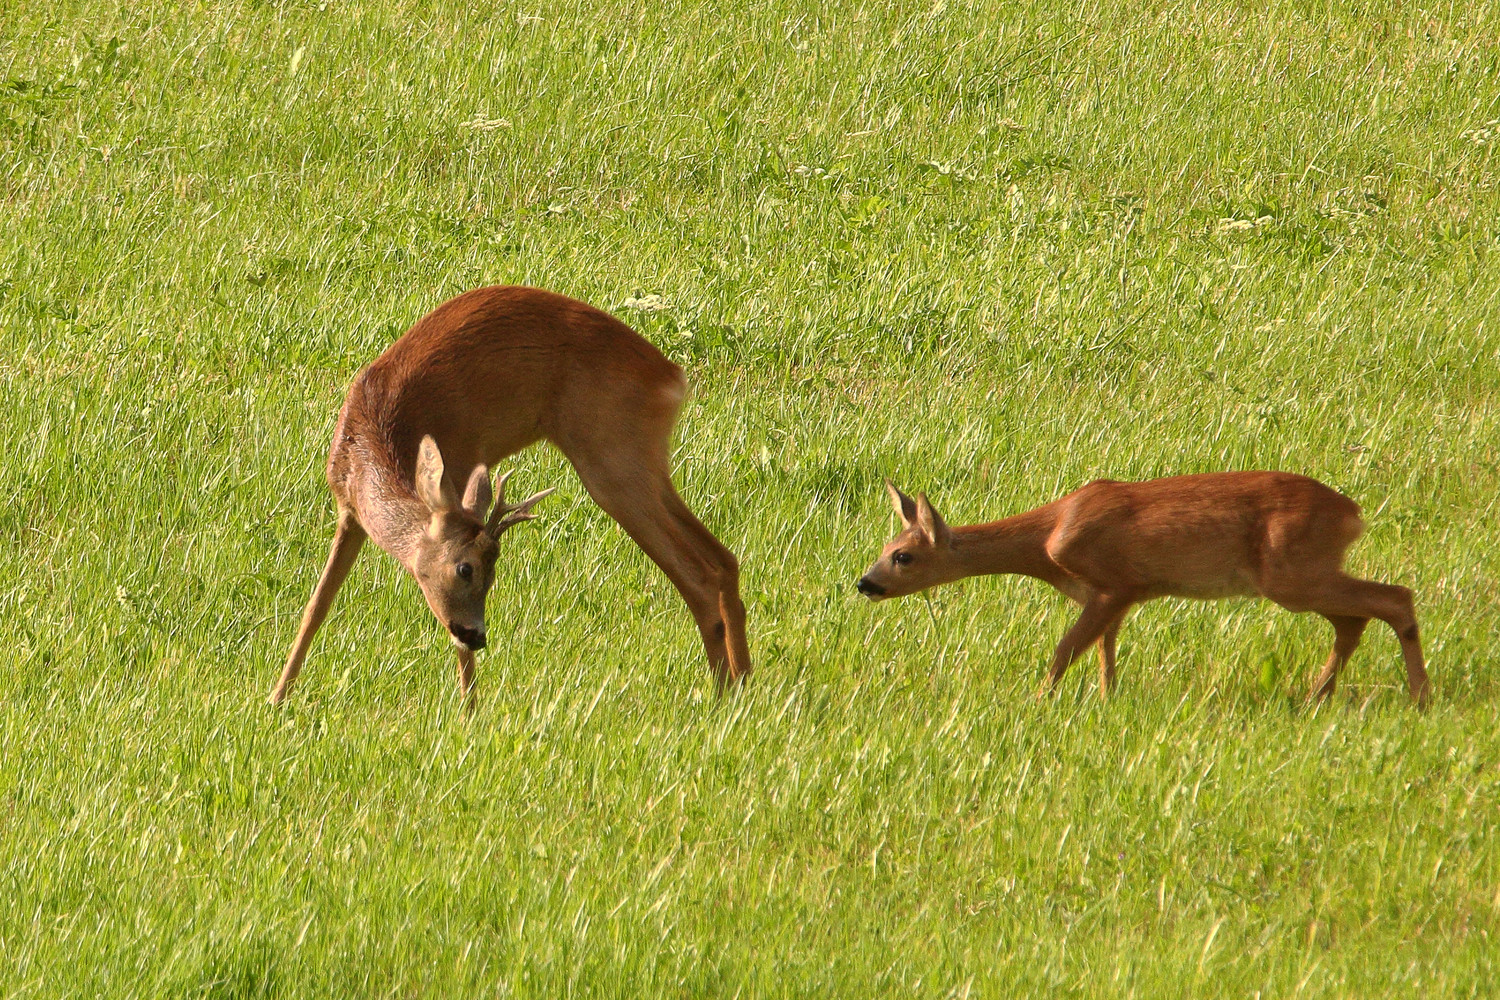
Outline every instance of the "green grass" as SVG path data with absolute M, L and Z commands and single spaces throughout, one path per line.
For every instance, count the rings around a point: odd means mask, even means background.
M 44 4 L 0 2 L 0 736 L 0 994 L 7 997 L 556 996 L 1479 996 L 1493 988 L 1500 923 L 1500 594 L 1495 530 L 1500 469 L 1500 8 L 1399 3 L 992 4 L 553 4 L 481 15 L 418 3 Z M 692 623 L 667 583 L 547 450 L 517 456 L 519 490 L 559 485 L 541 520 L 505 538 L 474 720 L 459 715 L 450 650 L 412 584 L 383 553 L 362 556 L 285 712 L 263 706 L 331 538 L 332 507 L 320 474 L 334 415 L 352 373 L 442 298 L 485 282 L 542 284 L 612 309 L 687 367 L 696 389 L 680 426 L 676 478 L 689 502 L 742 559 L 757 673 L 748 691 L 717 704 Z M 881 477 L 931 493 L 952 524 L 1012 514 L 1090 480 L 1261 466 L 1311 473 L 1361 501 L 1371 525 L 1351 568 L 1416 589 L 1437 700 L 1425 716 L 1407 707 L 1394 637 L 1372 627 L 1332 705 L 1308 712 L 1299 700 L 1332 639 L 1326 623 L 1256 603 L 1148 605 L 1123 630 L 1120 696 L 1101 707 L 1087 660 L 1047 705 L 1028 700 L 1070 611 L 1040 583 L 990 578 L 871 608 L 851 584 L 893 529 Z

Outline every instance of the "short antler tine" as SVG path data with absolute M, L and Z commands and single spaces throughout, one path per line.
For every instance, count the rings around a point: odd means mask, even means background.
M 510 469 L 499 476 L 496 481 L 495 486 L 495 502 L 497 506 L 504 506 L 504 493 L 505 487 L 508 481 L 515 473 L 516 469 Z
M 528 519 L 533 516 L 530 511 L 537 503 L 556 492 L 556 487 L 552 487 L 534 494 L 521 502 L 508 509 L 516 515 L 525 515 Z
M 534 519 L 536 515 L 530 510 L 539 502 L 556 491 L 556 487 L 549 488 L 533 495 L 516 504 L 508 504 L 504 502 L 503 485 L 514 469 L 501 476 L 497 483 L 497 500 L 491 516 L 489 527 L 491 534 L 496 538 L 510 527 L 523 521 Z

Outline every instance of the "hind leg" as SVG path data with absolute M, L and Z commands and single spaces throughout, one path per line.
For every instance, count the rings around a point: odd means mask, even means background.
M 1412 592 L 1406 587 L 1356 580 L 1362 589 L 1377 594 L 1382 604 L 1389 609 L 1383 614 L 1377 612 L 1374 616 L 1384 621 L 1396 632 L 1402 650 L 1410 697 L 1418 706 L 1425 706 L 1430 698 L 1430 680 L 1425 669 L 1425 661 L 1420 639 L 1420 631 L 1415 613 Z
M 1401 644 L 1410 698 L 1419 706 L 1425 705 L 1430 697 L 1430 681 L 1426 671 L 1411 591 L 1405 587 L 1358 579 L 1341 574 L 1312 585 L 1299 585 L 1266 595 L 1294 611 L 1313 610 L 1331 619 L 1339 617 L 1380 619 L 1392 628 Z
M 1326 700 L 1334 694 L 1338 674 L 1357 647 L 1369 619 L 1363 617 L 1332 615 L 1325 615 L 1335 629 L 1335 642 L 1327 662 L 1313 683 L 1307 697 L 1308 702 Z
M 642 341 L 638 350 L 620 354 L 570 382 L 543 431 L 571 462 L 590 493 L 670 579 L 691 610 L 720 691 L 750 675 L 751 666 L 746 635 L 745 610 L 739 594 L 739 566 L 733 554 L 710 533 L 681 500 L 671 480 L 670 439 L 687 387 L 682 371 Z
M 748 647 L 745 610 L 739 591 L 739 567 L 737 557 L 702 524 L 681 499 L 668 476 L 663 476 L 664 507 L 676 525 L 689 550 L 710 566 L 710 587 L 712 606 L 706 616 L 694 611 L 720 693 L 727 687 L 744 681 L 752 671 Z
M 664 434 L 659 444 L 637 437 L 631 450 L 606 451 L 586 446 L 565 451 L 591 496 L 614 519 L 668 577 L 688 605 L 697 626 L 720 692 L 747 677 L 751 670 L 746 633 L 745 610 L 738 590 L 739 570 L 736 557 L 703 526 L 682 501 L 670 480 Z
M 664 476 L 649 498 L 621 492 L 615 479 L 595 473 L 581 474 L 590 493 L 665 574 L 683 597 L 698 627 L 709 664 L 720 692 L 744 679 L 751 672 L 745 630 L 745 611 L 738 592 L 738 566 L 734 556 L 696 521 Z

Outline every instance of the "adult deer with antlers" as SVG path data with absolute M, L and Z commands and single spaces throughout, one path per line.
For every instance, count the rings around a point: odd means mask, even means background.
M 589 493 L 667 575 L 691 608 L 720 691 L 751 673 L 736 559 L 685 506 L 670 480 L 669 438 L 688 387 L 682 370 L 631 328 L 598 309 L 554 293 L 526 287 L 489 287 L 461 294 L 427 314 L 355 378 L 337 421 L 326 473 L 339 513 L 331 551 L 270 702 L 277 705 L 289 694 L 311 643 L 367 536 L 394 557 L 417 581 L 430 608 L 457 646 L 460 695 L 472 705 L 475 652 L 486 646 L 485 599 L 494 577 L 498 537 L 527 518 L 549 489 L 511 506 L 504 501 L 504 475 L 492 513 L 489 467 L 541 439 L 551 442 L 569 459 Z
M 1082 613 L 1057 646 L 1039 697 L 1053 691 L 1069 666 L 1092 645 L 1099 643 L 1101 697 L 1108 694 L 1115 681 L 1116 632 L 1132 605 L 1163 596 L 1209 599 L 1260 595 L 1294 612 L 1314 611 L 1327 618 L 1335 630 L 1334 650 L 1310 689 L 1309 700 L 1327 698 L 1372 617 L 1390 624 L 1401 644 L 1411 700 L 1425 705 L 1430 691 L 1411 594 L 1408 588 L 1353 578 L 1343 572 L 1344 553 L 1364 529 L 1357 503 L 1309 477 L 1277 472 L 1233 472 L 1172 477 L 1142 482 L 1097 481 L 1032 511 L 991 523 L 949 528 L 923 493 L 913 500 L 887 481 L 887 488 L 903 527 L 856 585 L 872 601 L 902 595 L 978 574 L 1020 574 L 1042 579 L 1082 606 Z

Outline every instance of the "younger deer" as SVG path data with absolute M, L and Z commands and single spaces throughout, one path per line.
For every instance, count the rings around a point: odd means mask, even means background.
M 426 315 L 356 377 L 337 421 L 327 467 L 328 481 L 338 506 L 338 523 L 331 552 L 270 702 L 280 704 L 294 683 L 312 640 L 367 536 L 397 559 L 417 581 L 432 611 L 458 646 L 460 694 L 471 704 L 475 652 L 486 645 L 484 602 L 494 577 L 498 538 L 509 526 L 531 517 L 530 510 L 550 489 L 512 506 L 500 498 L 486 521 L 491 498 L 489 466 L 541 439 L 551 442 L 570 460 L 591 495 L 666 574 L 685 599 L 696 621 L 720 690 L 751 672 L 735 557 L 691 514 L 671 483 L 669 461 L 670 435 L 688 386 L 681 369 L 625 324 L 581 302 L 530 287 L 491 287 L 460 294 Z
M 923 493 L 914 501 L 887 481 L 887 490 L 904 526 L 856 585 L 872 601 L 908 594 L 972 575 L 1020 574 L 1046 581 L 1084 609 L 1058 645 L 1039 697 L 1052 692 L 1069 666 L 1091 645 L 1100 643 L 1100 696 L 1107 695 L 1114 684 L 1116 635 L 1130 606 L 1165 595 L 1210 600 L 1234 596 L 1265 596 L 1293 612 L 1314 611 L 1327 618 L 1336 630 L 1333 652 L 1312 686 L 1308 700 L 1328 698 L 1371 617 L 1393 627 L 1403 650 L 1410 698 L 1425 705 L 1430 691 L 1411 594 L 1408 588 L 1352 578 L 1342 571 L 1345 551 L 1364 529 L 1356 502 L 1306 476 L 1274 472 L 1232 472 L 1181 476 L 1132 483 L 1100 480 L 1026 513 L 991 523 L 949 528 Z

